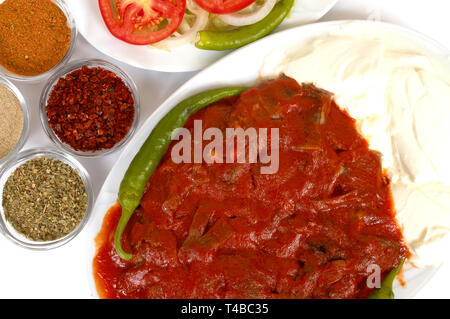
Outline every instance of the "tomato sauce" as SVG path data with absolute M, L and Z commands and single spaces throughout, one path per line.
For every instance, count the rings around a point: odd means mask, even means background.
M 200 111 L 189 120 L 185 127 L 192 131 L 195 119 L 203 121 L 203 128 L 216 127 L 225 131 L 226 127 L 280 128 L 279 169 L 277 174 L 265 175 L 260 173 L 261 164 L 175 164 L 170 158 L 170 149 L 149 181 L 142 201 L 128 225 L 123 238 L 123 247 L 134 255 L 131 261 L 121 260 L 115 252 L 113 242 L 114 234 L 121 212 L 119 204 L 109 210 L 97 239 L 98 251 L 93 263 L 98 292 L 102 298 L 365 298 L 373 291 L 367 287 L 366 280 L 374 271 L 368 266 L 375 264 L 379 266 L 383 275 L 399 265 L 401 258 L 409 254 L 396 221 L 388 177 L 384 175 L 379 154 L 369 149 L 366 140 L 358 134 L 354 120 L 337 106 L 329 93 L 307 84 L 300 85 L 291 78 L 283 78 L 262 83 L 259 87 L 247 90 L 240 97 L 223 100 Z

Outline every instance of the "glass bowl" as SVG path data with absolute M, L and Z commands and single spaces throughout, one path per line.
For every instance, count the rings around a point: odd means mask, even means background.
M 11 158 L 15 156 L 23 147 L 29 135 L 30 127 L 30 116 L 28 108 L 25 100 L 18 88 L 7 79 L 0 75 L 0 84 L 10 89 L 14 94 L 19 101 L 21 105 L 23 114 L 23 127 L 21 135 L 17 143 L 13 149 L 4 157 L 0 159 L 0 167 Z
M 46 77 L 56 69 L 61 66 L 67 63 L 72 55 L 75 45 L 78 33 L 75 21 L 70 11 L 68 6 L 64 0 L 50 0 L 54 3 L 62 10 L 67 19 L 67 23 L 71 31 L 71 38 L 69 47 L 65 55 L 61 61 L 49 70 L 41 74 L 33 76 L 29 76 L 19 75 L 8 70 L 0 65 L 0 73 L 4 74 L 8 78 L 19 81 L 37 81 L 41 80 Z M 1 4 L 4 0 L 0 0 Z
M 67 243 L 79 234 L 88 221 L 93 207 L 94 199 L 94 195 L 92 186 L 89 175 L 85 168 L 73 157 L 58 150 L 51 150 L 40 148 L 36 148 L 25 151 L 18 154 L 7 162 L 0 170 L 0 232 L 14 243 L 22 247 L 34 250 L 50 250 L 61 246 Z M 83 218 L 76 228 L 71 232 L 63 237 L 55 240 L 42 242 L 29 239 L 17 232 L 11 224 L 6 220 L 2 202 L 4 185 L 9 177 L 18 167 L 32 159 L 42 157 L 55 159 L 69 165 L 78 173 L 84 184 L 88 200 L 85 214 Z
M 138 92 L 136 85 L 134 82 L 126 73 L 116 66 L 104 60 L 93 59 L 91 60 L 83 60 L 75 61 L 67 65 L 62 67 L 55 72 L 48 81 L 42 93 L 40 100 L 40 115 L 43 128 L 50 139 L 60 148 L 65 151 L 77 156 L 88 157 L 97 157 L 110 154 L 116 151 L 122 147 L 128 142 L 135 132 L 139 123 L 140 111 L 140 104 Z M 60 139 L 51 128 L 49 125 L 47 114 L 45 109 L 47 105 L 48 99 L 55 85 L 59 79 L 64 77 L 68 74 L 84 66 L 91 67 L 100 67 L 114 73 L 121 78 L 131 91 L 134 101 L 134 107 L 135 109 L 133 123 L 125 137 L 109 149 L 105 149 L 93 152 L 79 151 L 75 150 L 69 145 L 60 140 Z

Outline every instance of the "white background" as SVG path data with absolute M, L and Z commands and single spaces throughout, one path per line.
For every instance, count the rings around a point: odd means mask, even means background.
M 37 252 L 26 250 L 16 246 L 0 235 L 0 298 L 89 298 L 91 294 L 88 284 L 85 256 L 85 248 L 87 244 L 82 234 L 65 246 L 49 252 Z M 450 49 L 450 0 L 341 0 L 321 21 L 344 19 L 372 19 L 390 22 L 406 26 L 421 32 L 440 42 Z M 109 59 L 92 47 L 80 36 L 72 59 L 89 58 L 100 58 L 109 60 L 121 67 L 136 81 L 141 97 L 141 123 L 176 89 L 195 73 L 164 73 L 140 70 Z M 44 83 L 27 84 L 15 82 L 28 102 L 32 120 L 30 137 L 24 149 L 35 147 L 54 147 L 43 132 L 39 118 L 39 99 Z M 450 298 L 450 261 L 440 269 L 437 275 L 418 293 L 417 298 Z M 91 175 L 96 195 L 119 154 L 113 154 L 102 159 L 80 159 Z

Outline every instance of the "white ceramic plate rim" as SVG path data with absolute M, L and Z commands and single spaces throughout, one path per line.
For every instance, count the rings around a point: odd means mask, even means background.
M 275 47 L 288 43 L 295 36 L 297 40 L 313 38 L 326 34 L 346 24 L 356 24 L 361 23 L 376 30 L 386 30 L 395 35 L 415 42 L 432 55 L 437 55 L 449 58 L 450 54 L 446 48 L 438 43 L 419 33 L 402 27 L 387 23 L 370 21 L 333 21 L 301 26 L 272 35 L 234 52 L 199 73 L 174 92 L 146 121 L 124 150 L 108 176 L 100 192 L 93 210 L 93 215 L 85 231 L 87 248 L 86 261 L 89 282 L 93 296 L 98 297 L 92 273 L 92 262 L 95 252 L 94 239 L 100 229 L 104 216 L 109 208 L 116 202 L 119 185 L 122 178 L 131 161 L 155 126 L 176 104 L 188 97 L 203 91 L 214 88 L 234 86 L 252 86 L 259 81 L 259 71 L 266 54 Z M 407 285 L 404 289 L 397 284 L 395 291 L 397 298 L 412 298 L 434 275 L 440 266 L 419 270 L 413 270 L 410 276 L 405 277 Z
M 186 45 L 181 47 L 173 48 L 170 52 L 145 46 L 138 46 L 130 45 L 118 39 L 111 35 L 105 26 L 98 7 L 98 0 L 65 0 L 70 6 L 76 22 L 78 30 L 91 45 L 101 52 L 117 60 L 139 68 L 168 72 L 182 72 L 199 70 L 207 66 L 216 61 L 228 53 L 230 51 L 209 51 L 197 49 L 194 45 Z M 338 0 L 297 0 L 290 15 L 280 26 L 276 31 L 317 21 L 324 15 L 336 4 Z

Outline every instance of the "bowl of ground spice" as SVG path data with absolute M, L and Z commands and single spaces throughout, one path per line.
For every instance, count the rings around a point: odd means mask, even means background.
M 20 91 L 8 80 L 0 75 L 0 167 L 7 161 L 21 150 L 27 139 L 29 134 L 29 112 L 24 98 Z
M 33 149 L 18 154 L 5 164 L 0 171 L 0 231 L 9 239 L 20 246 L 36 250 L 46 250 L 58 247 L 68 242 L 80 233 L 90 217 L 94 198 L 89 175 L 82 165 L 73 157 L 57 150 Z
M 119 68 L 108 62 L 101 60 L 82 60 L 73 62 L 59 69 L 48 81 L 41 95 L 40 104 L 41 121 L 45 131 L 52 141 L 63 150 L 77 156 L 92 157 L 107 155 L 121 148 L 132 136 L 136 130 L 139 119 L 139 97 L 135 83 Z
M 77 33 L 75 22 L 63 0 L 0 0 L 0 72 L 15 80 L 38 80 L 45 76 L 57 67 L 67 62 L 70 58 L 76 41 Z

